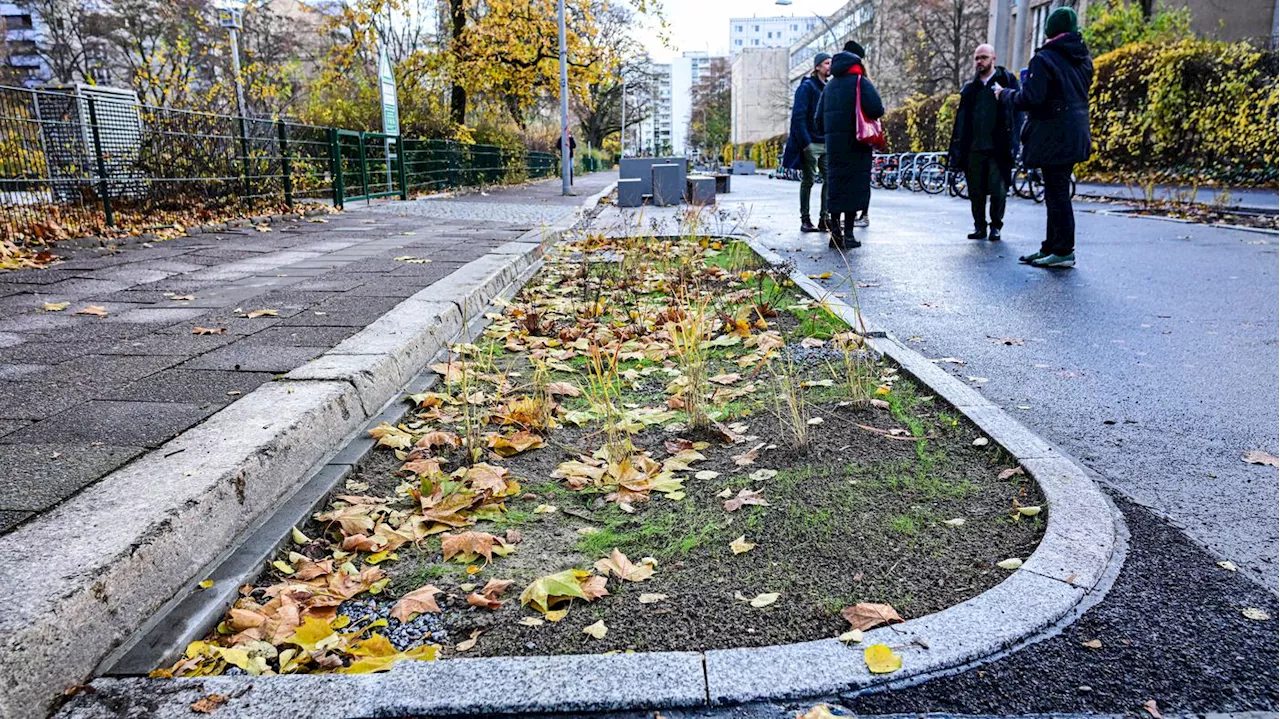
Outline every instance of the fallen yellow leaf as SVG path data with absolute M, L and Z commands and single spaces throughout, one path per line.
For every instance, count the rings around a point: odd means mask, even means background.
M 766 607 L 774 603 L 779 599 L 780 595 L 779 593 L 761 593 L 749 601 L 750 605 L 755 608 L 761 608 Z
M 756 544 L 746 541 L 744 534 L 738 538 L 732 541 L 729 545 L 735 555 L 744 553 L 750 550 L 756 546 Z
M 880 674 L 891 673 L 902 668 L 902 657 L 894 652 L 886 645 L 879 644 L 868 646 L 864 652 L 864 659 L 871 673 Z
M 208 589 L 214 586 L 215 582 L 211 579 L 202 580 L 198 585 L 200 589 Z
M 96 305 L 91 305 L 76 312 L 77 315 L 89 315 L 93 316 L 104 317 L 108 315 L 108 311 L 104 307 Z
M 584 628 L 582 632 L 589 635 L 598 640 L 603 638 L 607 633 L 608 629 L 603 620 L 601 620 Z
M 71 303 L 69 302 L 65 302 L 53 303 L 47 302 L 43 304 L 43 311 L 54 312 L 63 311 L 69 307 Z

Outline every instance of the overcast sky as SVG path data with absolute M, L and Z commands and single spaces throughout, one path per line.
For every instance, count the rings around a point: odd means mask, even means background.
M 654 27 L 646 27 L 639 32 L 655 61 L 666 62 L 688 50 L 705 50 L 714 55 L 727 55 L 729 47 L 729 21 L 730 17 L 811 16 L 814 12 L 826 16 L 843 6 L 846 0 L 794 0 L 790 6 L 779 6 L 772 0 L 665 0 L 664 5 L 672 47 L 663 47 Z

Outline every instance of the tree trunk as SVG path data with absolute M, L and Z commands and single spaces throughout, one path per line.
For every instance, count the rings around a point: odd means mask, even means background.
M 455 60 L 459 55 L 458 50 L 466 25 L 465 0 L 448 0 L 451 24 L 451 46 Z M 466 120 L 467 98 L 466 89 L 458 82 L 456 67 L 452 82 L 450 98 L 450 113 L 452 121 L 458 125 L 465 125 Z

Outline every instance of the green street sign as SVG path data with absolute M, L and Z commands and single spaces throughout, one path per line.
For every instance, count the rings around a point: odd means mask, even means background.
M 399 135 L 398 101 L 394 75 L 390 61 L 384 48 L 380 51 L 379 72 L 379 80 L 382 111 L 382 119 L 383 133 L 390 135 Z

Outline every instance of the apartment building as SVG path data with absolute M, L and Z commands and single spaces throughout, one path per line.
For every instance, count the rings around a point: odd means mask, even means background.
M 751 49 L 789 47 L 816 26 L 821 24 L 821 20 L 815 16 L 808 17 L 798 16 L 777 16 L 775 17 L 751 17 L 733 18 L 729 19 L 730 41 L 729 45 L 731 57 L 735 57 L 744 50 Z

